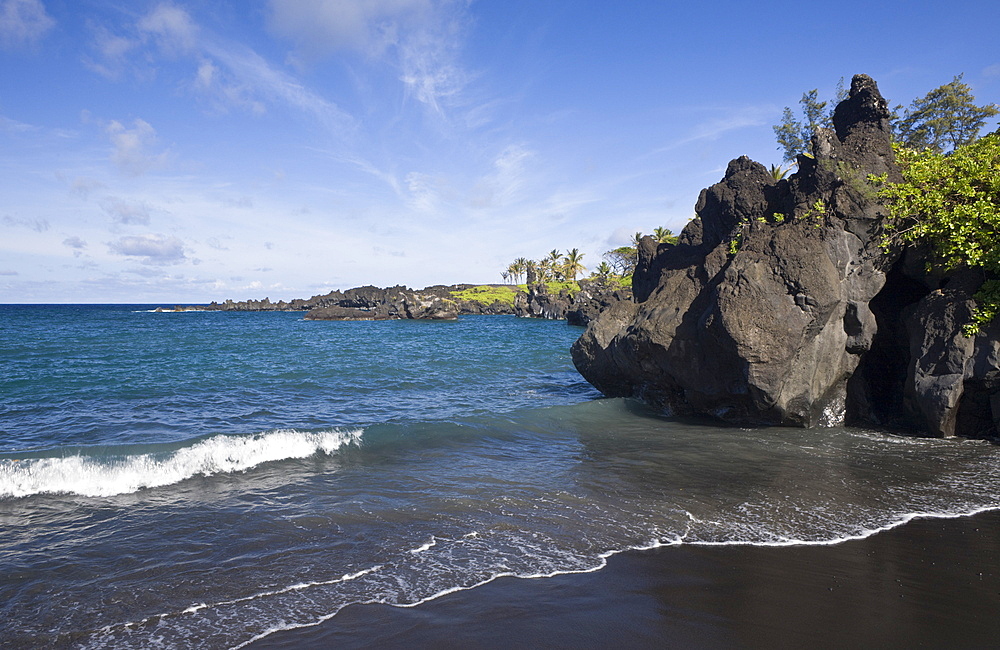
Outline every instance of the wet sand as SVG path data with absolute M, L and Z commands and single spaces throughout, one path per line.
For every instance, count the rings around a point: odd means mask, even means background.
M 323 625 L 273 634 L 253 647 L 420 647 L 424 648 L 589 647 L 877 647 L 884 648 L 941 647 L 996 647 L 1000 639 L 1000 513 L 987 513 L 968 518 L 919 520 L 869 538 L 831 546 L 769 547 L 738 546 L 718 547 L 679 546 L 612 556 L 607 567 L 597 572 L 530 580 L 503 578 L 473 590 L 457 592 L 411 609 L 372 604 L 349 606 Z

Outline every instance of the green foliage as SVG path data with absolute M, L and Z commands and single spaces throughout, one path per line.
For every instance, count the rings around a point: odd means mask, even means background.
M 513 306 L 515 297 L 517 292 L 517 288 L 509 285 L 481 285 L 463 290 L 451 292 L 452 298 L 456 300 L 475 302 L 485 306 L 498 302 L 508 305 Z
M 607 282 L 613 274 L 613 270 L 609 264 L 605 261 L 602 261 L 594 270 L 591 275 L 591 278 L 600 282 Z
M 677 244 L 677 238 L 669 228 L 661 227 L 654 228 L 653 237 L 659 243 L 666 243 Z
M 786 177 L 790 170 L 790 167 L 784 167 L 777 165 L 771 164 L 769 170 L 770 173 L 774 180 L 780 180 Z
M 739 232 L 729 243 L 728 252 L 729 256 L 735 256 L 740 249 L 743 239 L 743 233 Z
M 563 276 L 575 281 L 577 275 L 586 269 L 581 262 L 584 255 L 577 248 L 573 248 L 566 253 L 562 258 L 562 272 Z
M 981 325 L 992 320 L 1000 309 L 1000 272 L 1000 142 L 1000 131 L 958 148 L 948 156 L 929 149 L 918 151 L 895 145 L 896 155 L 904 176 L 904 183 L 883 185 L 878 195 L 887 200 L 890 215 L 886 222 L 888 242 L 925 242 L 932 246 L 939 266 L 946 270 L 962 268 L 979 268 L 985 270 L 991 278 L 976 295 L 978 310 L 965 332 L 975 333 Z
M 934 89 L 921 98 L 914 100 L 896 125 L 895 138 L 910 149 L 929 149 L 938 153 L 954 150 L 975 140 L 988 118 L 997 115 L 1000 110 L 994 105 L 977 106 L 970 87 L 962 82 L 963 75 L 958 75 L 949 83 Z
M 634 246 L 622 246 L 604 253 L 603 257 L 609 264 L 612 268 L 613 272 L 618 275 L 631 275 L 634 271 L 637 261 L 637 248 Z
M 616 284 L 622 288 L 631 288 L 632 284 L 632 276 L 630 273 L 629 275 L 619 276 L 613 276 L 609 279 L 612 284 Z
M 797 155 L 810 152 L 812 136 L 819 127 L 831 128 L 833 111 L 837 103 L 847 96 L 842 77 L 837 86 L 836 100 L 830 102 L 818 100 L 818 88 L 805 92 L 799 102 L 802 108 L 802 120 L 796 119 L 794 112 L 788 107 L 784 107 L 781 123 L 772 127 L 778 143 L 778 149 L 782 151 L 785 161 L 794 161 Z M 772 165 L 772 176 L 776 170 Z M 781 178 L 775 175 L 776 180 Z

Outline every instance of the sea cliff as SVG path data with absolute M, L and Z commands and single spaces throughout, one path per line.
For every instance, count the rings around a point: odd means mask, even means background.
M 643 240 L 633 284 L 635 302 L 619 302 L 600 315 L 572 347 L 573 361 L 583 376 L 607 396 L 634 396 L 674 414 L 709 414 L 734 423 L 801 426 L 865 424 L 912 429 L 929 435 L 997 438 L 1000 421 L 1000 324 L 995 321 L 970 338 L 961 331 L 975 305 L 972 297 L 985 278 L 970 270 L 946 275 L 927 271 L 927 252 L 916 247 L 886 246 L 883 230 L 886 211 L 869 179 L 874 175 L 893 183 L 902 179 L 892 151 L 888 106 L 871 77 L 856 75 L 849 96 L 834 110 L 834 129 L 819 129 L 812 142 L 815 156 L 799 156 L 797 173 L 777 181 L 763 166 L 743 156 L 730 163 L 722 181 L 701 192 L 694 217 L 674 245 Z

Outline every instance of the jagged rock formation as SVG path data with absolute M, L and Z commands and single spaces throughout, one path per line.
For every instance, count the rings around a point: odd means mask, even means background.
M 884 251 L 880 229 L 883 212 L 867 175 L 885 173 L 891 182 L 901 179 L 891 148 L 887 105 L 871 78 L 860 74 L 853 79 L 850 96 L 835 109 L 833 131 L 821 128 L 812 141 L 815 157 L 799 156 L 799 171 L 787 179 L 775 181 L 763 166 L 744 157 L 731 161 L 722 181 L 700 193 L 694 218 L 673 245 L 642 240 L 633 285 L 635 303 L 619 302 L 605 311 L 572 347 L 573 360 L 583 376 L 608 396 L 635 396 L 677 414 L 709 414 L 738 423 L 808 426 L 861 423 L 913 428 L 935 435 L 995 435 L 1000 418 L 998 325 L 971 340 L 959 334 L 982 277 L 932 277 L 923 272 L 925 258 L 917 251 Z
M 527 274 L 527 292 L 518 292 L 514 304 L 514 314 L 520 317 L 566 320 L 571 325 L 585 326 L 601 312 L 619 301 L 632 301 L 631 290 L 612 286 L 593 280 L 579 280 L 580 290 L 573 294 L 562 288 L 557 295 L 550 293 L 546 284 L 538 281 L 534 269 L 529 268 Z
M 580 280 L 580 291 L 573 295 L 565 317 L 569 325 L 586 326 L 603 312 L 620 302 L 633 302 L 632 290 L 591 280 Z
M 373 287 L 365 287 L 344 291 L 344 297 L 335 304 L 314 308 L 304 316 L 304 320 L 383 320 L 406 319 L 453 320 L 458 317 L 458 303 L 433 292 L 415 292 L 401 286 L 384 289 Z

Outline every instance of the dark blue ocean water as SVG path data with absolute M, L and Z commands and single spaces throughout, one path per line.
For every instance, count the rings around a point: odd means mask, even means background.
M 823 545 L 872 534 L 919 516 L 955 516 L 1000 507 L 1000 450 L 982 442 L 904 438 L 866 430 L 741 429 L 667 418 L 631 401 L 602 399 L 573 369 L 567 348 L 582 330 L 557 322 L 499 317 L 467 317 L 454 322 L 306 322 L 300 313 L 152 312 L 147 306 L 0 306 L 0 618 L 0 645 L 106 647 L 238 647 L 276 631 L 325 622 L 350 603 L 375 602 L 409 606 L 506 575 L 534 578 L 601 569 L 607 557 L 622 550 L 682 544 Z

